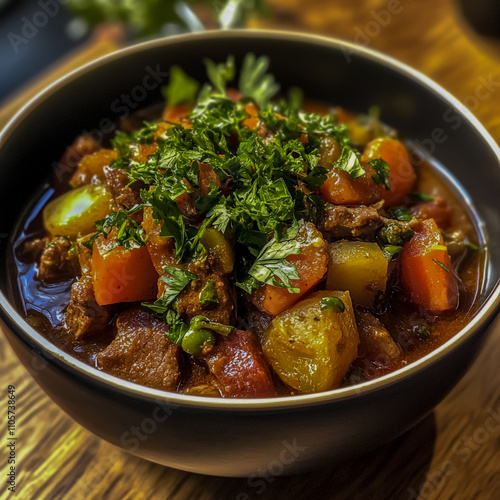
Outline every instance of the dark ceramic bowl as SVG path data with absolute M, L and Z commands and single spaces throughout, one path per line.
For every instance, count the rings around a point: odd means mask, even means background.
M 469 207 L 471 199 L 477 211 L 475 221 L 488 247 L 489 256 L 479 311 L 465 329 L 434 352 L 404 369 L 362 385 L 317 394 L 262 400 L 220 400 L 173 394 L 138 386 L 98 371 L 72 358 L 50 343 L 28 325 L 10 299 L 16 284 L 5 279 L 11 242 L 4 246 L 0 267 L 0 302 L 4 333 L 20 359 L 46 393 L 77 422 L 100 437 L 139 456 L 172 467 L 200 473 L 229 476 L 243 476 L 268 470 L 294 472 L 358 456 L 404 433 L 429 413 L 461 378 L 479 350 L 500 303 L 500 218 L 498 214 L 498 194 L 500 190 L 500 150 L 478 121 L 453 97 L 421 74 L 385 56 L 340 41 L 291 33 L 248 31 L 230 31 L 171 37 L 128 48 L 92 63 L 60 80 L 29 103 L 11 122 L 0 136 L 0 198 L 2 202 L 0 233 L 12 234 L 26 204 L 51 173 L 51 165 L 82 130 L 93 131 L 106 128 L 129 109 L 144 107 L 161 99 L 160 88 L 172 63 L 182 66 L 190 75 L 204 79 L 204 57 L 220 61 L 233 53 L 238 61 L 249 51 L 270 56 L 272 73 L 286 86 L 300 86 L 310 98 L 339 103 L 347 108 L 363 112 L 375 103 L 381 107 L 383 119 L 422 146 L 432 149 L 436 160 L 450 169 L 450 174 L 442 173 L 452 184 L 466 186 L 468 197 L 458 187 L 454 188 Z

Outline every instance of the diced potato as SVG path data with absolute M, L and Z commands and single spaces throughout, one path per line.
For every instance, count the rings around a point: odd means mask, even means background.
M 387 278 L 388 261 L 377 244 L 366 242 L 341 240 L 328 246 L 329 258 L 326 289 L 333 290 L 348 290 L 353 300 L 358 303 L 367 307 L 372 307 L 377 291 L 385 291 Z
M 264 335 L 263 348 L 265 355 L 280 378 L 291 387 L 305 393 L 325 391 L 337 387 L 345 375 L 349 367 L 357 356 L 358 351 L 359 337 L 349 292 L 321 291 L 313 294 L 308 298 L 299 302 L 276 317 Z M 339 297 L 345 306 L 344 312 L 339 312 L 331 308 L 322 308 L 322 299 L 331 296 Z
M 235 258 L 233 246 L 225 237 L 221 232 L 213 228 L 207 228 L 200 240 L 201 243 L 206 249 L 209 254 L 213 254 L 217 258 L 221 265 L 221 268 L 224 273 L 229 274 L 232 272 Z
M 72 237 L 76 237 L 80 234 L 86 234 L 95 230 L 94 221 L 104 218 L 111 210 L 111 206 L 112 198 L 106 189 L 100 185 L 86 185 L 79 188 L 71 190 L 52 201 L 45 207 L 43 215 L 45 227 L 52 235 L 66 235 Z

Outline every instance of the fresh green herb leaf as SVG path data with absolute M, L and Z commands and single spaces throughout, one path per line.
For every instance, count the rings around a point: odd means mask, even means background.
M 415 233 L 408 225 L 402 223 L 394 222 L 390 222 L 379 231 L 379 237 L 383 243 L 394 246 L 401 247 L 411 240 Z
M 447 272 L 450 272 L 450 270 L 441 262 L 436 259 L 433 259 L 434 262 Z
M 431 195 L 423 193 L 417 192 L 412 192 L 410 196 L 412 200 L 417 201 L 421 201 L 425 202 L 430 201 L 434 201 L 435 197 Z
M 191 281 L 195 281 L 198 279 L 196 275 L 186 270 L 181 269 L 169 266 L 164 267 L 164 271 L 167 275 L 160 278 L 165 284 L 164 291 L 161 298 L 165 306 L 169 306 L 178 296 Z
M 251 276 L 247 276 L 246 278 L 236 283 L 236 285 L 250 295 L 262 286 L 262 283 L 257 280 Z
M 285 259 L 291 255 L 296 255 L 300 253 L 303 243 L 297 239 L 298 225 L 295 226 L 284 232 L 280 241 L 274 237 L 264 246 L 250 269 L 248 273 L 250 277 L 261 283 L 287 289 L 291 293 L 300 293 L 299 289 L 292 286 L 290 280 L 295 280 L 300 278 L 294 265 Z M 248 289 L 249 283 L 245 282 L 241 284 L 237 283 L 240 288 Z
M 248 247 L 251 247 L 260 251 L 266 244 L 268 242 L 268 238 L 267 234 L 260 231 L 249 229 L 245 227 L 240 226 L 237 231 L 236 238 L 238 242 Z
M 166 99 L 166 103 L 167 107 L 171 107 L 185 103 L 194 103 L 200 86 L 199 82 L 192 78 L 187 74 L 178 66 L 172 66 L 170 72 L 170 80 L 168 85 L 163 89 L 163 93 Z
M 266 73 L 269 66 L 269 59 L 265 56 L 256 58 L 254 54 L 250 53 L 245 56 L 240 74 L 239 83 L 239 88 L 243 96 L 252 98 L 260 107 L 268 104 L 272 97 L 279 91 L 280 87 L 275 81 L 274 76 Z
M 147 240 L 147 235 L 142 227 L 129 216 L 142 209 L 143 205 L 137 205 L 128 211 L 123 210 L 112 212 L 105 218 L 95 222 L 96 232 L 89 238 L 81 243 L 92 251 L 94 241 L 101 235 L 107 239 L 112 229 L 116 227 L 117 231 L 113 247 L 111 249 L 122 246 L 129 250 L 139 248 L 145 244 Z
M 171 327 L 167 335 L 172 341 L 178 345 L 179 338 L 185 329 L 179 316 L 174 308 L 174 302 L 187 285 L 192 281 L 197 280 L 197 276 L 186 270 L 174 267 L 166 266 L 163 271 L 168 275 L 160 278 L 165 284 L 162 296 L 153 303 L 143 303 L 142 306 L 152 312 L 155 316 L 164 321 Z
M 366 173 L 362 166 L 356 153 L 353 149 L 344 146 L 340 157 L 337 161 L 333 163 L 333 166 L 338 169 L 346 172 L 350 174 L 353 179 L 357 179 Z
M 317 166 L 311 170 L 304 179 L 305 182 L 311 186 L 315 187 L 320 186 L 325 182 L 328 176 L 329 170 L 321 166 Z
M 234 56 L 229 56 L 225 63 L 216 64 L 211 59 L 205 59 L 205 62 L 207 70 L 207 74 L 216 91 L 221 95 L 226 96 L 226 87 L 227 83 L 233 80 L 235 76 Z
M 128 134 L 122 131 L 117 131 L 111 142 L 112 146 L 117 150 L 121 157 L 130 155 L 130 144 L 151 144 L 154 140 L 154 135 L 158 128 L 158 124 L 155 122 L 144 122 L 144 127 L 143 127 Z M 112 162 L 111 167 L 117 168 L 120 162 L 120 158 Z
M 390 261 L 398 256 L 401 252 L 403 248 L 402 246 L 392 245 L 385 245 L 382 249 L 384 256 Z
M 302 89 L 298 87 L 292 86 L 288 91 L 288 101 L 287 105 L 289 113 L 295 113 L 299 112 L 302 107 L 302 104 L 304 99 L 304 95 Z
M 321 310 L 331 310 L 336 313 L 343 313 L 345 310 L 345 305 L 341 299 L 335 296 L 329 296 L 321 298 L 320 304 Z
M 201 290 L 199 298 L 201 305 L 205 307 L 211 305 L 219 303 L 217 291 L 215 286 L 215 282 L 213 280 L 209 280 L 202 290 Z
M 475 252 L 479 251 L 479 246 L 475 244 L 472 242 L 468 242 L 466 245 L 468 249 L 469 249 Z
M 413 216 L 413 214 L 409 209 L 401 207 L 397 207 L 395 208 L 389 208 L 388 211 L 391 217 L 391 218 L 395 219 L 399 221 L 407 222 L 412 220 Z
M 180 347 L 181 347 L 183 339 L 187 332 L 189 327 L 181 318 L 177 312 L 170 308 L 163 317 L 161 315 L 155 314 L 159 318 L 164 320 L 169 326 L 169 330 L 164 335 L 175 344 Z M 147 306 L 154 314 L 153 304 L 143 304 L 143 306 Z
M 385 186 L 387 190 L 391 189 L 389 178 L 390 167 L 387 162 L 380 158 L 374 159 L 368 162 L 373 168 L 377 172 L 372 177 L 376 184 L 383 185 Z

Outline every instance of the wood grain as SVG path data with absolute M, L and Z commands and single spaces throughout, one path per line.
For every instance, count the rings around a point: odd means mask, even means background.
M 19 399 L 19 456 L 21 464 L 17 497 L 24 499 L 124 499 L 219 500 L 245 498 L 270 499 L 409 499 L 500 499 L 500 425 L 491 427 L 495 415 L 500 423 L 500 376 L 497 369 L 500 356 L 500 322 L 496 321 L 483 352 L 464 379 L 425 421 L 397 441 L 361 459 L 334 469 L 325 464 L 324 470 L 291 477 L 277 477 L 261 491 L 245 479 L 229 479 L 196 475 L 162 467 L 134 457 L 111 446 L 79 427 L 45 396 L 15 357 L 4 339 L 0 337 L 0 388 L 14 383 Z M 495 57 L 500 51 L 475 38 L 464 24 L 451 0 L 390 1 L 378 0 L 310 0 L 306 4 L 300 0 L 271 0 L 272 15 L 266 20 L 252 20 L 252 26 L 277 27 L 307 31 L 358 41 L 387 53 L 415 67 L 440 83 L 471 109 L 496 139 L 500 142 L 500 63 Z M 394 4 L 402 7 L 377 31 L 371 22 Z M 478 99 L 477 90 L 483 79 L 493 82 L 489 94 Z M 4 448 L 0 448 L 0 470 L 3 476 Z M 0 120 L 13 112 L 13 108 L 3 109 Z M 2 486 L 0 500 L 11 498 Z

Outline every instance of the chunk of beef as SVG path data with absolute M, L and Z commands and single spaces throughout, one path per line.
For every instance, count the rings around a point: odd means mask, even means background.
M 91 154 L 101 149 L 101 145 L 88 135 L 84 134 L 80 134 L 66 150 L 57 166 L 56 173 L 57 179 L 60 181 L 66 180 L 68 175 L 72 175 L 77 168 L 82 158 L 86 155 Z
M 173 238 L 160 236 L 161 226 L 154 222 L 150 208 L 145 208 L 143 226 L 148 236 L 147 247 L 156 270 L 160 276 L 158 283 L 159 297 L 163 294 L 165 284 L 161 277 L 166 275 L 164 268 L 168 266 L 183 268 L 197 276 L 197 280 L 192 281 L 180 294 L 177 300 L 178 313 L 187 321 L 197 315 L 203 315 L 214 321 L 225 324 L 233 324 L 236 316 L 236 299 L 234 288 L 221 273 L 211 266 L 209 260 L 197 259 L 182 265 L 177 264 L 175 254 L 175 243 Z M 218 301 L 215 305 L 202 305 L 200 301 L 200 293 L 211 280 L 214 284 Z
M 42 252 L 43 252 L 50 238 L 46 237 L 47 238 L 37 238 L 32 240 L 26 241 L 24 245 L 22 246 L 18 256 L 21 260 L 32 263 L 33 262 L 37 262 L 40 260 Z
M 376 317 L 367 311 L 356 310 L 356 318 L 360 340 L 358 352 L 359 357 L 354 361 L 353 365 L 361 370 L 364 380 L 370 380 L 379 377 L 398 366 L 402 366 L 405 362 L 402 350 L 394 340 L 388 331 Z
M 254 334 L 248 331 L 235 330 L 227 337 L 222 337 L 216 345 L 205 357 L 208 368 L 215 378 L 223 397 L 258 398 L 275 396 L 276 392 L 269 367 L 260 348 L 258 340 Z
M 368 359 L 374 363 L 381 365 L 386 365 L 401 358 L 403 352 L 390 335 L 388 331 L 374 315 L 368 312 L 356 310 L 356 318 L 360 339 L 359 352 L 359 356 Z
M 118 207 L 119 208 L 127 210 L 142 202 L 140 195 L 140 190 L 145 188 L 145 185 L 141 182 L 135 182 L 129 186 L 130 180 L 125 170 L 108 167 L 104 167 L 103 170 L 105 179 L 106 187 L 114 199 Z
M 138 307 L 122 312 L 116 320 L 117 334 L 112 343 L 97 356 L 97 366 L 105 372 L 126 380 L 150 387 L 170 391 L 175 391 L 179 383 L 181 375 L 180 362 L 180 349 L 164 336 L 169 327 Z
M 70 185 L 75 188 L 84 185 L 94 183 L 102 183 L 104 180 L 104 173 L 103 169 L 111 164 L 111 162 L 117 158 L 117 153 L 115 150 L 107 149 L 102 149 L 89 155 L 85 155 L 81 160 L 70 181 Z
M 91 252 L 80 241 L 76 243 L 76 247 L 82 275 L 79 281 L 73 283 L 71 291 L 71 300 L 66 312 L 66 325 L 76 338 L 80 338 L 92 333 L 102 331 L 108 326 L 112 316 L 112 308 L 109 306 L 100 306 L 95 299 L 93 284 L 93 280 L 91 274 Z
M 73 283 L 71 290 L 71 300 L 66 312 L 66 324 L 69 329 L 77 339 L 86 336 L 86 335 L 104 330 L 109 324 L 112 315 L 110 306 L 101 306 L 96 302 L 94 292 L 92 278 L 90 275 L 84 275 L 80 280 Z
M 191 282 L 181 293 L 178 298 L 177 306 L 179 314 L 188 320 L 198 315 L 204 315 L 212 321 L 228 325 L 234 324 L 236 314 L 236 309 L 235 305 L 236 299 L 234 289 L 224 277 L 218 274 L 210 272 L 207 265 L 199 262 L 197 263 L 191 263 L 187 267 L 189 271 L 196 275 L 198 279 Z M 203 305 L 200 301 L 200 294 L 204 288 L 209 282 L 213 282 L 217 296 L 217 303 L 207 305 Z
M 373 240 L 377 232 L 384 223 L 379 212 L 380 204 L 368 206 L 351 207 L 335 205 L 326 205 L 319 224 L 319 228 L 326 237 L 331 240 L 346 239 L 352 239 Z
M 40 248 L 39 242 L 44 242 L 45 246 L 41 252 L 37 274 L 37 278 L 41 281 L 47 283 L 55 283 L 72 279 L 79 274 L 80 268 L 76 254 L 72 250 L 72 243 L 69 239 L 62 237 L 56 237 L 48 242 L 47 239 L 41 240 L 36 240 L 32 245 L 32 251 L 38 253 Z

